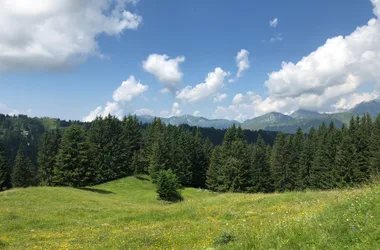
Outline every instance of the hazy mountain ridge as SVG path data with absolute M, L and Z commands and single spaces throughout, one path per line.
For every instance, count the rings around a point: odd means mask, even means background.
M 348 124 L 351 117 L 368 113 L 374 118 L 380 114 L 380 100 L 373 100 L 368 102 L 362 102 L 346 112 L 328 114 L 302 109 L 298 110 L 289 115 L 287 115 L 277 112 L 273 112 L 247 120 L 241 123 L 237 121 L 224 119 L 208 119 L 204 117 L 198 117 L 189 115 L 177 116 L 166 118 L 161 118 L 164 123 L 175 125 L 186 124 L 191 126 L 208 127 L 213 127 L 217 129 L 226 129 L 234 124 L 241 125 L 243 129 L 256 130 L 281 131 L 287 133 L 295 133 L 299 126 L 305 133 L 312 127 L 317 127 L 324 122 L 328 125 L 332 121 L 337 127 L 341 127 L 344 124 Z M 146 115 L 137 117 L 143 123 L 151 123 L 155 117 Z

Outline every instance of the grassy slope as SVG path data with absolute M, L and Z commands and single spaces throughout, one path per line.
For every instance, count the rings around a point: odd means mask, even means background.
M 184 189 L 185 202 L 175 204 L 164 204 L 156 199 L 154 187 L 149 181 L 131 177 L 97 186 L 89 190 L 54 187 L 41 187 L 11 190 L 0 194 L 0 248 L 13 249 L 197 249 L 279 249 L 345 249 L 380 249 L 380 188 L 376 186 L 353 190 L 322 192 L 311 192 L 276 194 L 219 194 L 193 189 Z M 214 244 L 214 240 L 224 232 L 235 236 L 235 240 L 226 245 Z

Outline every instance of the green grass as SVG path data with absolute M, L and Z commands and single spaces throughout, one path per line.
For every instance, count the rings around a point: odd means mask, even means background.
M 376 185 L 359 189 L 322 192 L 299 192 L 279 194 L 219 194 L 201 190 L 187 188 L 182 191 L 185 198 L 184 202 L 173 204 L 164 203 L 156 199 L 155 186 L 148 181 L 130 177 L 124 179 L 93 187 L 86 190 L 58 187 L 39 187 L 9 190 L 0 194 L 0 248 L 9 249 L 380 249 L 380 187 Z

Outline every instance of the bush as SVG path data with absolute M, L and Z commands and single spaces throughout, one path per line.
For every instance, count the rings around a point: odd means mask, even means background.
M 221 245 L 225 245 L 235 240 L 235 236 L 232 232 L 228 231 L 224 231 L 214 240 L 214 244 Z
M 172 171 L 171 169 L 168 170 L 160 171 L 157 178 L 157 189 L 158 199 L 173 202 L 175 202 L 183 200 L 183 198 L 179 191 L 180 185 L 180 183 L 177 177 Z

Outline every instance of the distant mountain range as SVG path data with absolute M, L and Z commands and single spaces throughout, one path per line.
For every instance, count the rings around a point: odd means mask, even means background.
M 242 123 L 234 120 L 220 119 L 210 119 L 188 115 L 180 116 L 175 116 L 168 118 L 161 118 L 164 123 L 175 125 L 186 124 L 191 126 L 208 127 L 213 127 L 217 129 L 226 129 L 234 124 L 241 125 L 243 129 L 256 130 L 281 131 L 287 133 L 295 133 L 299 126 L 306 133 L 312 126 L 317 127 L 324 122 L 327 126 L 332 121 L 336 126 L 340 127 L 344 124 L 348 124 L 351 117 L 368 113 L 373 117 L 377 117 L 380 113 L 380 100 L 373 100 L 368 102 L 363 102 L 357 105 L 353 108 L 345 112 L 329 114 L 301 109 L 298 110 L 289 115 L 285 115 L 277 112 L 273 112 L 247 120 Z M 153 116 L 145 115 L 137 117 L 142 123 L 151 123 L 154 118 Z

